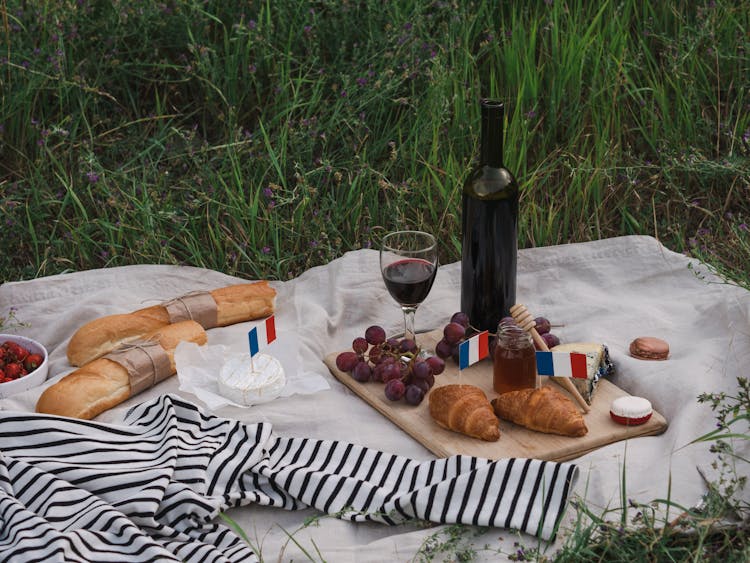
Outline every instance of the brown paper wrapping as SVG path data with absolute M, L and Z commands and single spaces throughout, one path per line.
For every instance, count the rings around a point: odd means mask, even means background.
M 139 341 L 126 345 L 119 349 L 108 354 L 104 357 L 118 363 L 127 370 L 130 381 L 130 396 L 136 395 L 172 375 L 171 362 L 166 352 L 158 342 L 144 341 Z
M 199 323 L 204 329 L 208 329 L 216 327 L 218 323 L 218 309 L 217 304 L 210 292 L 194 292 L 169 301 L 164 304 L 169 316 L 170 322 L 174 323 L 186 320 L 193 320 Z

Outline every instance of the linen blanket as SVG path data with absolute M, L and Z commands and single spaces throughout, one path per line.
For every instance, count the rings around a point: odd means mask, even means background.
M 611 382 L 631 394 L 648 398 L 670 425 L 664 434 L 615 443 L 572 460 L 580 473 L 569 494 L 596 514 L 611 511 L 615 521 L 622 503 L 667 499 L 683 508 L 696 505 L 707 490 L 705 479 L 718 478 L 709 444 L 692 441 L 717 427 L 711 407 L 696 400 L 701 393 L 737 393 L 737 377 L 747 377 L 750 363 L 750 292 L 719 280 L 699 263 L 664 247 L 651 236 L 628 236 L 586 243 L 520 250 L 518 269 L 518 298 L 533 314 L 549 317 L 562 342 L 593 341 L 607 344 L 616 370 Z M 299 369 L 326 377 L 331 388 L 311 395 L 293 395 L 247 409 L 225 407 L 205 414 L 244 425 L 267 424 L 275 437 L 339 442 L 399 456 L 417 463 L 434 461 L 435 456 L 336 381 L 321 362 L 328 353 L 345 349 L 372 324 L 382 324 L 390 334 L 402 330 L 403 317 L 382 283 L 376 250 L 360 250 L 306 272 L 293 280 L 273 283 L 278 291 L 276 321 L 278 334 L 293 333 L 299 342 Z M 71 370 L 65 357 L 66 343 L 77 327 L 98 316 L 126 312 L 190 292 L 248 281 L 195 267 L 145 265 L 78 272 L 0 286 L 0 312 L 16 306 L 17 317 L 31 325 L 17 332 L 41 340 L 50 350 L 50 382 Z M 394 527 L 373 521 L 354 522 L 341 518 L 321 517 L 325 512 L 298 498 L 306 508 L 287 510 L 253 501 L 226 512 L 247 535 L 254 547 L 266 560 L 309 560 L 310 553 L 325 561 L 409 560 L 446 529 L 442 526 L 425 527 L 412 520 Z M 478 560 L 496 561 L 515 555 L 514 542 L 536 547 L 549 556 L 564 543 L 577 512 L 568 508 L 554 542 L 506 528 L 491 527 L 474 539 Z M 440 265 L 432 291 L 416 314 L 417 331 L 441 327 L 459 307 L 460 263 Z M 180 391 L 175 377 L 101 415 L 96 422 L 123 425 L 128 409 L 168 394 L 200 407 L 199 398 Z M 628 345 L 636 336 L 658 336 L 670 342 L 671 356 L 665 362 L 645 362 L 629 357 Z M 246 348 L 247 324 L 208 330 L 209 345 L 221 344 L 240 352 Z M 41 389 L 0 401 L 3 412 L 32 412 Z M 750 457 L 745 444 L 736 442 L 740 454 Z M 737 471 L 747 476 L 749 468 L 739 463 Z M 2 453 L 5 464 L 13 457 Z

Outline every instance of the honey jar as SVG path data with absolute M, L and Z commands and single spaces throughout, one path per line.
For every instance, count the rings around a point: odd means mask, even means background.
M 538 384 L 536 361 L 536 351 L 530 334 L 523 330 L 511 319 L 502 319 L 498 326 L 493 359 L 493 388 L 499 394 L 527 388 L 536 388 Z

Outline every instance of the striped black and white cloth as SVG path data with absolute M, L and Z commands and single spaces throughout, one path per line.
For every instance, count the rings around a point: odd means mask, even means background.
M 254 503 L 291 510 L 309 506 L 350 521 L 375 521 L 390 525 L 415 518 L 440 523 L 460 523 L 518 529 L 545 539 L 553 538 L 577 472 L 575 465 L 522 459 L 488 460 L 464 456 L 421 462 L 348 443 L 276 436 L 268 423 L 251 424 L 215 417 L 175 395 L 166 395 L 134 407 L 120 426 L 36 414 L 0 411 L 0 561 L 77 561 L 89 563 L 103 561 L 258 561 L 256 553 L 226 526 L 213 522 L 219 514 L 230 508 Z

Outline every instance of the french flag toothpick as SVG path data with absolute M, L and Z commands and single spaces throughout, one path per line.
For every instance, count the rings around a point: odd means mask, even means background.
M 259 352 L 261 348 L 264 348 L 276 339 L 275 320 L 274 316 L 272 315 L 263 321 L 255 325 L 248 333 L 250 354 L 251 358 Z
M 479 361 L 487 357 L 489 353 L 488 336 L 488 331 L 483 331 L 459 344 L 459 369 L 462 370 Z
M 536 351 L 537 374 L 541 376 L 549 376 L 588 379 L 586 355 L 582 353 Z

